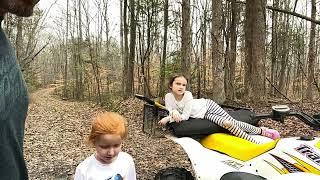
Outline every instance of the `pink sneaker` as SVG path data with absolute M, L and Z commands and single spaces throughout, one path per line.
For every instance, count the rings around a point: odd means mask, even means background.
M 280 138 L 280 136 L 279 132 L 273 129 L 269 129 L 265 127 L 261 127 L 262 131 L 261 135 L 265 136 L 274 140 Z

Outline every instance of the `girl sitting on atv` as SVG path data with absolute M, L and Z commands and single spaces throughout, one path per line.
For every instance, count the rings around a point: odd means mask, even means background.
M 238 121 L 233 118 L 216 103 L 209 99 L 193 99 L 192 92 L 186 91 L 186 87 L 188 82 L 186 78 L 182 75 L 176 75 L 170 79 L 169 84 L 168 84 L 171 91 L 165 95 L 165 104 L 166 108 L 169 112 L 169 116 L 162 119 L 159 122 L 160 125 L 164 125 L 169 122 L 178 122 L 189 119 L 189 117 L 196 118 L 206 119 L 226 129 L 236 136 L 258 144 L 255 140 L 248 135 L 248 133 L 262 135 L 270 138 L 275 140 L 281 136 L 276 130 L 270 129 L 263 127 L 256 127 L 252 125 L 248 124 L 244 122 Z

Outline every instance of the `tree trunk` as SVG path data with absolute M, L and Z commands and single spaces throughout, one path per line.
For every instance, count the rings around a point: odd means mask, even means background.
M 226 95 L 227 99 L 234 100 L 235 96 L 235 73 L 236 69 L 235 69 L 237 49 L 237 30 L 238 16 L 239 12 L 238 11 L 237 5 L 235 1 L 236 0 L 232 0 L 231 3 L 231 17 L 230 36 L 230 49 L 228 57 L 228 62 L 229 72 L 227 81 L 226 86 L 227 84 L 226 91 Z
M 273 86 L 271 84 L 277 84 L 275 83 L 276 75 L 276 66 L 278 51 L 277 52 L 278 40 L 278 35 L 277 31 L 278 27 L 278 12 L 276 11 L 272 11 L 272 29 L 271 52 L 271 68 L 270 77 L 271 85 L 270 83 L 269 89 L 270 87 L 269 91 L 271 95 L 274 95 L 275 93 Z M 273 1 L 273 7 L 274 7 L 278 8 L 279 2 L 277 1 Z
M 282 40 L 282 50 L 280 55 L 281 61 L 280 73 L 278 90 L 282 93 L 284 93 L 285 83 L 286 85 L 285 78 L 286 80 L 285 74 L 286 76 L 286 71 L 288 62 L 289 42 L 290 35 L 289 30 L 289 17 L 286 13 L 285 18 L 284 25 L 285 29 L 283 31 L 283 35 L 284 33 Z
M 130 0 L 130 50 L 128 66 L 127 81 L 128 82 L 126 88 L 126 97 L 131 97 L 129 96 L 133 95 L 134 79 L 134 71 L 135 53 L 136 35 L 136 28 L 135 11 L 135 7 L 134 0 Z
M 67 89 L 68 73 L 68 40 L 69 24 L 69 0 L 67 0 L 66 15 L 66 25 L 65 42 L 65 46 L 64 51 L 65 57 L 64 74 L 64 84 L 63 93 L 63 97 L 67 98 L 68 97 L 67 93 Z
M 81 54 L 82 50 L 81 51 L 82 37 L 83 33 L 82 32 L 82 17 L 81 19 L 82 13 L 81 8 L 82 0 L 78 0 L 78 34 L 77 49 L 77 61 L 78 59 L 77 68 L 78 75 L 77 84 L 76 95 L 77 99 L 79 99 L 83 100 L 84 98 L 83 75 L 83 71 L 84 71 L 82 58 Z
M 313 93 L 312 91 L 314 83 L 315 85 L 314 79 L 314 75 L 315 57 L 315 25 L 316 25 L 315 23 L 311 23 L 310 35 L 309 44 L 308 63 L 308 74 L 307 83 L 306 97 L 307 99 L 312 101 L 313 99 Z M 316 1 L 314 0 L 312 0 L 311 18 L 314 19 L 315 19 L 316 15 Z
M 99 105 L 100 104 L 102 103 L 101 90 L 101 85 L 100 74 L 97 60 L 99 56 L 95 56 L 94 49 L 94 42 L 93 44 L 90 35 L 90 19 L 88 11 L 89 11 L 89 8 L 85 9 L 84 9 L 84 11 L 86 14 L 86 20 L 87 26 L 86 31 L 87 29 L 86 36 L 86 40 L 88 44 L 88 52 L 90 60 L 89 63 L 91 64 L 93 72 L 94 79 L 96 83 L 95 89 L 97 89 L 93 92 L 95 93 L 94 96 L 98 98 L 95 98 L 95 99 Z M 85 2 L 88 3 L 88 2 L 89 1 Z
M 183 0 L 182 3 L 182 17 L 181 36 L 181 69 L 182 67 L 181 72 L 185 75 L 187 79 L 191 80 L 191 70 L 190 66 L 191 60 L 191 45 L 192 41 L 191 38 L 191 34 L 190 15 L 190 0 Z M 188 84 L 191 85 L 191 83 Z
M 122 61 L 123 66 L 122 69 L 122 80 L 121 84 L 122 84 L 121 88 L 122 96 L 124 95 L 125 79 L 126 79 L 125 73 L 126 67 L 124 66 L 126 61 L 125 59 L 124 46 L 124 22 L 126 18 L 124 16 L 124 9 L 125 9 L 123 5 L 123 0 L 120 0 L 120 53 L 121 51 L 120 57 Z
M 141 62 L 142 70 L 141 70 L 143 78 L 143 85 L 144 95 L 147 95 L 145 96 L 149 97 L 151 96 L 151 92 L 149 82 L 149 75 L 148 71 L 149 69 L 148 64 L 147 67 L 148 68 L 145 68 L 147 63 L 149 63 L 150 57 L 150 56 L 152 49 L 151 34 L 153 22 L 152 19 L 153 15 L 150 11 L 150 7 L 147 7 L 146 14 L 147 12 L 147 29 L 146 27 L 147 35 L 147 47 L 144 51 L 140 48 L 143 53 L 141 55 Z M 142 39 L 141 43 L 141 47 L 144 47 L 144 43 L 142 41 L 144 40 L 144 36 L 140 39 Z M 153 7 L 151 4 L 151 11 L 153 11 Z M 138 15 L 138 12 L 137 13 Z
M 202 88 L 204 93 L 206 94 L 207 85 L 206 81 L 207 75 L 206 77 L 207 71 L 207 12 L 207 0 L 206 3 L 204 11 L 204 18 L 202 28 L 202 38 L 201 42 L 202 46 L 202 63 L 203 71 L 201 77 L 202 75 L 202 79 L 200 80 L 202 83 Z
M 164 28 L 163 43 L 163 47 L 162 56 L 160 64 L 160 84 L 159 97 L 164 97 L 165 93 L 167 89 L 167 87 L 165 83 L 166 74 L 165 73 L 166 65 L 166 61 L 167 43 L 167 36 L 169 20 L 168 19 L 168 0 L 165 0 L 164 5 Z
M 253 0 L 248 0 L 246 4 L 246 14 L 245 27 L 246 49 L 246 64 L 245 85 L 248 96 L 248 98 L 254 101 L 261 101 L 264 99 L 265 91 L 265 39 L 266 35 L 265 28 L 265 13 L 266 1 L 264 0 L 259 1 Z
M 127 91 L 129 84 L 127 83 L 128 79 L 128 58 L 129 54 L 128 39 L 128 32 L 127 15 L 127 9 L 128 5 L 127 4 L 127 0 L 124 0 L 123 11 L 123 28 L 124 34 L 123 32 L 124 38 L 124 47 L 123 64 L 124 65 L 123 72 L 123 82 L 124 92 L 123 97 L 125 98 L 129 97 L 127 95 Z
M 222 0 L 215 0 L 217 1 L 212 1 L 212 66 L 213 86 L 212 95 L 212 99 L 218 103 L 221 103 L 225 101 L 224 80 L 224 68 L 223 47 L 223 31 L 222 10 Z

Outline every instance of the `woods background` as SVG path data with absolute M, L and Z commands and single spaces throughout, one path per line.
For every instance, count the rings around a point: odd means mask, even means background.
M 320 4 L 315 0 L 285 0 L 281 1 L 253 0 L 242 1 L 228 0 L 169 0 L 121 0 L 117 7 L 120 14 L 120 19 L 114 19 L 109 8 L 116 8 L 107 0 L 56 0 L 46 9 L 36 8 L 33 18 L 24 18 L 7 15 L 3 25 L 8 36 L 15 46 L 18 59 L 26 79 L 30 91 L 49 84 L 56 83 L 64 85 L 59 92 L 64 99 L 89 100 L 102 105 L 109 105 L 138 93 L 151 97 L 162 97 L 167 91 L 167 80 L 172 74 L 182 73 L 189 78 L 189 88 L 196 97 L 207 97 L 219 102 L 240 100 L 258 102 L 275 99 L 283 99 L 294 102 L 317 101 L 320 96 L 319 82 L 320 80 L 319 43 L 320 28 L 319 14 Z M 120 31 L 117 35 L 112 34 L 111 20 L 117 21 Z M 55 17 L 47 15 L 53 7 L 58 9 Z

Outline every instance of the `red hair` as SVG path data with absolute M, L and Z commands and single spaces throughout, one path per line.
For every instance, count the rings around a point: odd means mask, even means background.
M 127 131 L 127 122 L 125 118 L 119 114 L 114 112 L 103 112 L 105 113 L 98 114 L 94 119 L 92 125 L 91 132 L 88 139 L 89 143 L 93 145 L 94 144 L 96 139 L 99 135 L 108 134 L 113 134 L 120 135 L 122 139 L 126 138 L 128 132 Z

